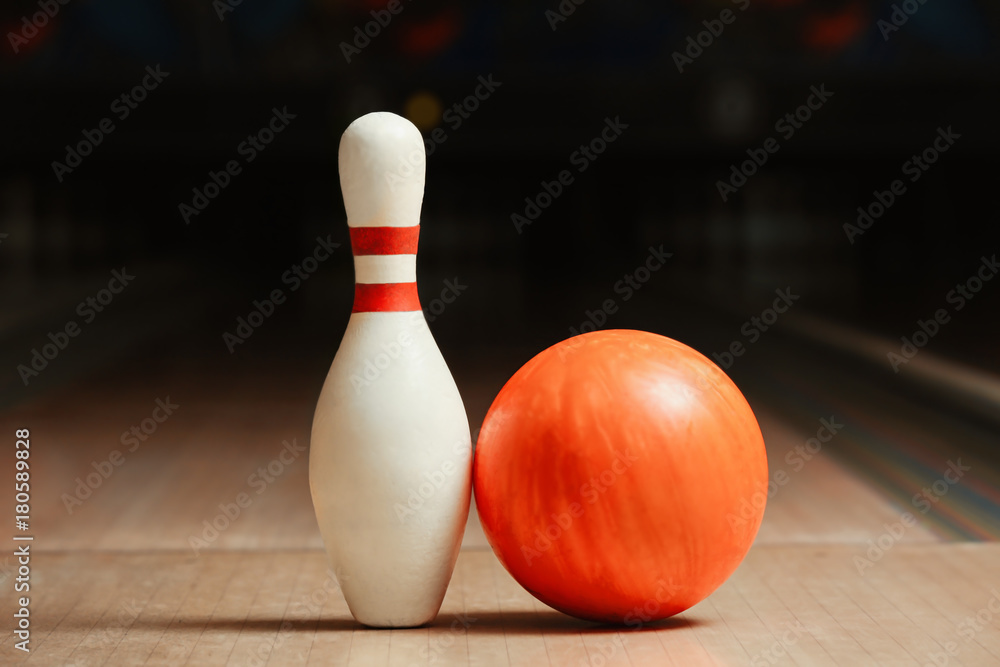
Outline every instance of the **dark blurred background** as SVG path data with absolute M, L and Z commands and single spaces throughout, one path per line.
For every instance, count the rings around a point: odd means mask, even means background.
M 673 2 L 336 2 L 332 0 L 17 0 L 4 3 L 0 20 L 0 247 L 3 404 L 9 406 L 45 388 L 122 360 L 200 358 L 228 372 L 257 357 L 308 367 L 317 392 L 351 310 L 352 266 L 336 164 L 338 137 L 355 117 L 379 109 L 406 115 L 423 131 L 429 152 L 418 269 L 421 297 L 434 333 L 453 366 L 517 347 L 499 375 L 510 374 L 534 352 L 587 327 L 648 329 L 683 340 L 715 358 L 740 382 L 753 384 L 753 368 L 799 346 L 817 360 L 832 356 L 903 392 L 888 356 L 942 307 L 951 315 L 914 358 L 945 360 L 976 372 L 1000 369 L 997 341 L 1000 280 L 988 282 L 959 310 L 949 295 L 998 251 L 996 224 L 1000 5 L 986 0 Z M 223 338 L 277 288 L 287 297 L 242 344 Z M 35 376 L 22 369 L 72 319 L 82 330 Z M 777 289 L 799 296 L 770 333 L 743 326 L 772 306 Z M 723 199 L 719 187 L 771 138 L 780 148 Z M 136 278 L 99 311 L 78 308 L 124 267 Z M 328 236 L 341 247 L 299 283 L 287 276 Z M 906 189 L 863 233 L 850 227 L 898 179 Z M 953 140 L 923 171 L 904 165 L 951 128 Z M 671 255 L 659 270 L 643 272 L 651 246 Z M 573 178 L 550 203 L 544 193 L 565 169 Z M 725 353 L 734 340 L 746 345 L 727 367 Z M 517 222 L 533 213 L 526 199 L 545 205 L 530 225 Z M 267 131 L 276 110 L 287 118 L 280 132 Z M 434 301 L 458 284 L 452 304 Z M 971 399 L 960 393 L 954 409 L 968 409 Z M 971 411 L 988 418 L 996 403 Z M 220 178 L 231 160 L 240 173 Z M 243 142 L 258 134 L 259 151 Z M 628 274 L 640 288 L 621 286 Z

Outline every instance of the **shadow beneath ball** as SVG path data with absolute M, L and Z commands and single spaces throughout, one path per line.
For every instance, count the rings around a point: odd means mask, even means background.
M 485 612 L 469 612 L 460 615 L 452 614 L 440 614 L 436 620 L 427 627 L 451 629 L 459 631 L 463 629 L 470 634 L 502 634 L 506 632 L 519 632 L 527 634 L 542 633 L 548 635 L 573 634 L 608 634 L 670 630 L 701 625 L 702 622 L 694 619 L 674 617 L 646 623 L 636 622 L 630 625 L 598 623 L 575 618 L 554 610 L 537 611 Z

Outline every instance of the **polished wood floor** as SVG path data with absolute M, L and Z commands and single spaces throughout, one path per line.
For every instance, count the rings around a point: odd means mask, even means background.
M 456 572 L 438 620 L 429 627 L 393 631 L 366 629 L 352 619 L 335 582 L 328 575 L 308 492 L 306 447 L 317 379 L 285 364 L 244 364 L 220 370 L 201 359 L 126 368 L 62 387 L 8 410 L 0 418 L 0 434 L 30 427 L 32 440 L 31 653 L 15 650 L 12 623 L 16 569 L 11 547 L 0 561 L 1 664 L 56 665 L 647 665 L 1000 665 L 1000 542 L 946 542 L 920 519 L 873 560 L 867 551 L 902 514 L 890 498 L 824 450 L 789 477 L 772 497 L 757 542 L 738 572 L 710 598 L 673 619 L 633 629 L 596 626 L 564 616 L 537 602 L 508 576 L 487 546 L 473 512 Z M 755 404 L 774 467 L 786 467 L 785 454 L 816 433 Z M 461 382 L 473 423 L 481 419 L 503 376 L 467 373 Z M 204 527 L 242 492 L 253 501 L 217 535 Z M 162 422 L 150 421 L 158 401 L 175 406 Z M 0 457 L 0 479 L 13 479 L 13 457 Z M 140 442 L 122 437 L 134 425 L 148 432 Z M 257 470 L 272 466 L 266 481 Z

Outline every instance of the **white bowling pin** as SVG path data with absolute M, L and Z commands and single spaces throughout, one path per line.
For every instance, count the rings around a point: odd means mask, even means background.
M 354 255 L 356 287 L 353 312 L 319 397 L 312 428 L 309 474 L 312 497 L 323 541 L 351 612 L 361 624 L 383 627 L 417 626 L 432 621 L 439 610 L 457 558 L 470 505 L 471 481 L 471 437 L 466 411 L 454 381 L 423 316 L 417 295 L 415 262 L 426 162 L 421 134 L 409 121 L 390 113 L 372 113 L 355 120 L 342 135 L 339 153 L 340 178 Z

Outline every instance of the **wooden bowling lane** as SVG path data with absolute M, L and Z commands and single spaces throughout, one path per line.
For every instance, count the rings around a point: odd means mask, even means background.
M 33 649 L 27 656 L 14 649 L 12 634 L 0 640 L 4 664 L 53 665 L 548 665 L 742 665 L 773 664 L 833 665 L 862 664 L 920 665 L 946 659 L 948 665 L 991 665 L 1000 660 L 1000 588 L 982 588 L 983 578 L 996 577 L 1000 543 L 943 544 L 898 544 L 872 569 L 859 576 L 852 561 L 856 549 L 843 545 L 758 545 L 735 575 L 708 600 L 667 621 L 621 628 L 595 626 L 548 609 L 515 584 L 488 550 L 463 550 L 439 617 L 430 627 L 399 630 L 370 630 L 354 622 L 319 550 L 214 550 L 198 556 L 178 551 L 82 552 L 44 552 L 34 558 Z M 0 611 L 8 619 L 15 607 L 11 596 L 3 596 Z
M 856 361 L 803 345 L 793 339 L 776 335 L 769 345 L 762 342 L 741 370 L 742 384 L 752 404 L 762 406 L 783 424 L 807 430 L 820 427 L 823 419 L 835 421 L 839 429 L 826 443 L 816 443 L 856 479 L 881 497 L 883 503 L 895 508 L 897 517 L 907 512 L 918 517 L 921 527 L 943 540 L 1000 540 L 1000 456 L 995 446 L 1000 435 L 1000 421 L 981 418 L 981 406 L 963 411 L 963 402 L 926 392 L 906 378 L 897 377 L 883 365 L 873 365 L 864 360 Z M 992 377 L 991 391 L 1000 391 L 1000 378 Z M 772 464 L 772 479 L 778 469 Z
M 659 665 L 868 664 L 921 665 L 945 658 L 948 665 L 1000 664 L 1000 544 L 952 542 L 925 517 L 900 533 L 892 528 L 905 508 L 829 443 L 806 459 L 801 449 L 816 434 L 830 405 L 807 405 L 796 412 L 762 394 L 751 395 L 767 443 L 774 489 L 756 545 L 735 575 L 710 598 L 673 620 L 632 629 L 601 628 L 563 616 L 534 600 L 508 576 L 488 548 L 473 514 L 456 573 L 438 621 L 425 629 L 384 631 L 365 629 L 354 622 L 326 568 L 308 493 L 306 455 L 297 449 L 307 443 L 313 403 L 325 370 L 286 359 L 248 358 L 236 364 L 208 355 L 181 361 L 134 360 L 115 371 L 68 384 L 0 414 L 0 433 L 29 426 L 33 444 L 32 654 L 17 651 L 9 634 L 0 641 L 0 661 L 5 664 L 78 665 L 352 664 L 357 665 Z M 457 360 L 452 363 L 474 425 L 479 423 L 510 366 L 526 353 L 514 351 L 483 362 Z M 12 558 L 0 561 L 0 615 L 12 618 Z M 121 436 L 135 425 L 145 437 L 129 452 Z M 100 474 L 116 449 L 124 460 L 105 478 Z M 226 517 L 242 493 L 251 499 L 235 518 Z M 175 408 L 159 423 L 153 417 L 159 401 Z M 12 461 L 0 458 L 0 478 L 10 478 Z

